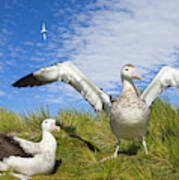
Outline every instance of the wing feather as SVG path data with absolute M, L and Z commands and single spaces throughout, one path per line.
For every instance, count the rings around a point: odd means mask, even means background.
M 141 98 L 145 101 L 148 106 L 150 106 L 155 99 L 166 89 L 169 87 L 174 87 L 179 88 L 179 69 L 177 69 L 167 66 L 166 66 L 161 69 L 161 70 L 153 80 L 149 86 L 145 89 L 141 96 Z
M 4 158 L 8 158 L 10 156 L 14 156 L 29 157 L 33 157 L 32 153 L 30 152 L 26 152 L 24 148 L 20 146 L 20 144 L 15 140 L 13 136 L 8 135 L 4 133 L 0 133 L 0 158 L 1 162 Z
M 39 143 L 32 142 L 21 138 L 15 137 L 13 137 L 15 141 L 17 141 L 19 144 L 22 149 L 23 147 L 23 149 L 26 153 L 30 153 L 33 154 L 33 155 L 41 152 L 40 145 Z
M 51 83 L 57 81 L 63 81 L 69 84 L 77 90 L 93 107 L 96 111 L 100 111 L 104 109 L 108 113 L 109 109 L 111 106 L 110 98 L 104 91 L 99 88 L 82 73 L 72 62 L 68 61 L 60 63 L 59 63 L 53 66 L 46 67 L 39 70 L 22 78 L 13 84 L 14 87 L 25 87 L 30 86 L 30 87 L 43 85 L 49 83 Z

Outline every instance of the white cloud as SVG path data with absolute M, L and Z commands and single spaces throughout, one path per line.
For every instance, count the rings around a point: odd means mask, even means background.
M 2 49 L 2 46 L 5 46 L 8 41 L 8 40 L 7 36 L 11 34 L 6 28 L 1 27 L 0 30 L 0 45 Z
M 5 96 L 7 94 L 5 92 L 1 91 L 0 92 L 0 96 Z
M 4 65 L 1 61 L 0 59 L 0 72 L 3 72 L 3 67 Z
M 10 53 L 10 55 L 12 58 L 24 55 L 25 53 L 26 55 L 26 51 L 24 50 L 25 49 L 20 46 L 16 46 L 16 47 L 10 45 L 9 44 L 8 49 Z
M 32 57 L 31 60 L 34 61 L 44 61 L 44 57 Z
M 162 7 L 174 5 L 172 6 L 176 8 L 176 4 L 169 2 L 170 1 L 161 3 L 156 8 L 156 4 L 151 3 L 153 6 L 146 3 L 142 6 L 139 1 L 140 6 L 138 8 L 138 4 L 122 3 L 123 1 L 118 2 L 112 1 L 103 1 L 112 8 L 106 10 L 106 9 L 90 13 L 91 19 L 89 23 L 89 27 L 82 27 L 78 22 L 71 24 L 71 28 L 76 32 L 72 34 L 65 32 L 63 36 L 68 36 L 68 39 L 63 41 L 63 44 L 66 52 L 73 50 L 75 51 L 68 56 L 78 64 L 85 69 L 85 72 L 90 72 L 94 74 L 95 67 L 99 69 L 95 70 L 100 73 L 99 67 L 103 66 L 101 70 L 111 69 L 113 73 L 111 75 L 113 80 L 115 78 L 117 69 L 127 62 L 131 62 L 142 66 L 149 67 L 155 64 L 160 64 L 162 63 L 169 64 L 175 61 L 176 59 L 169 56 L 175 51 L 175 49 L 179 44 L 179 40 L 175 37 L 179 34 L 177 24 L 177 15 L 179 15 L 178 9 L 175 8 L 175 13 L 172 9 L 173 16 L 171 18 L 171 11 L 167 11 Z M 119 8 L 123 8 L 126 12 L 121 12 Z M 85 15 L 81 14 L 77 17 L 82 21 L 80 17 Z M 62 56 L 61 51 L 60 51 L 58 56 Z M 132 15 L 128 11 L 133 12 Z M 165 15 L 169 13 L 169 16 Z M 176 19 L 172 18 L 176 17 Z
M 169 65 L 179 65 L 177 62 L 177 56 L 173 56 L 179 46 L 179 30 L 179 1 L 158 1 L 152 0 L 150 2 L 140 0 L 133 1 L 123 0 L 119 1 L 115 0 L 103 0 L 93 4 L 89 4 L 81 13 L 73 14 L 73 18 L 70 25 L 72 31 L 64 30 L 64 27 L 59 27 L 59 43 L 63 44 L 63 49 L 57 49 L 57 56 L 60 57 L 67 56 L 91 79 L 97 84 L 102 87 L 107 91 L 117 88 L 118 84 L 120 84 L 120 68 L 127 63 L 131 63 L 136 65 L 140 74 L 144 75 L 146 83 L 150 81 L 154 76 L 153 70 L 158 70 L 160 66 L 164 64 Z M 52 48 L 56 47 L 58 43 L 57 37 L 55 35 L 54 44 Z M 81 23 L 84 23 L 88 26 L 81 25 Z M 60 38 L 64 38 L 62 43 Z M 55 15 L 62 12 L 58 11 Z M 99 9 L 93 10 L 98 7 Z
M 34 46 L 34 42 L 30 41 L 26 41 L 28 42 L 24 42 L 24 45 L 30 46 Z
M 58 104 L 63 103 L 65 102 L 63 101 L 70 102 L 68 101 L 73 100 L 74 97 L 74 95 L 76 100 L 81 100 L 82 98 L 82 96 L 75 90 L 69 85 L 64 83 L 54 83 L 50 85 L 45 87 L 41 88 L 42 91 L 46 91 L 47 88 L 48 90 L 48 97 L 46 99 L 47 102 L 60 103 Z
M 119 89 L 121 84 L 120 75 L 120 69 L 124 64 L 129 63 L 136 65 L 138 71 L 144 78 L 144 82 L 136 83 L 140 87 L 146 87 L 155 76 L 155 72 L 159 71 L 160 67 L 164 65 L 179 66 L 178 58 L 179 38 L 179 1 L 175 0 L 171 1 L 163 0 L 159 1 L 153 0 L 149 1 L 145 0 L 136 0 L 132 1 L 126 0 L 105 0 L 101 1 L 99 0 L 95 3 L 90 3 L 79 12 L 69 8 L 67 10 L 73 16 L 68 16 L 69 25 L 64 25 L 60 21 L 59 24 L 50 26 L 48 28 L 48 43 L 38 43 L 26 42 L 25 45 L 37 48 L 34 54 L 30 59 L 37 62 L 39 61 L 40 65 L 30 65 L 36 68 L 46 63 L 51 64 L 58 61 L 62 58 L 66 57 L 67 59 L 71 60 L 97 85 L 109 93 L 116 94 Z M 49 102 L 66 104 L 69 101 L 73 101 L 81 100 L 81 96 L 72 88 L 61 83 L 59 84 L 52 84 L 41 89 L 47 89 L 49 94 L 46 100 Z M 59 9 L 62 7 L 56 5 L 57 11 L 54 11 L 55 18 L 60 17 L 62 14 L 66 18 L 66 9 Z M 172 95 L 179 92 L 173 88 L 171 91 L 167 91 L 167 93 Z M 15 53 L 21 52 L 21 50 L 16 48 Z M 59 91 L 62 95 L 58 98 L 57 98 Z

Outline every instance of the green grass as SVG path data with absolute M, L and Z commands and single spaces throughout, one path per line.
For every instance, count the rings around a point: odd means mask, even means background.
M 165 103 L 158 99 L 154 104 L 151 110 L 151 118 L 149 122 L 148 131 L 146 138 L 147 144 L 149 151 L 149 155 L 145 155 L 141 141 L 137 140 L 129 141 L 121 140 L 120 152 L 117 159 L 113 159 L 100 163 L 99 160 L 112 154 L 115 150 L 117 141 L 110 129 L 109 120 L 104 113 L 95 118 L 90 112 L 79 112 L 74 110 L 68 111 L 62 111 L 55 117 L 61 126 L 61 132 L 54 134 L 58 142 L 58 147 L 56 155 L 57 160 L 62 160 L 62 162 L 55 173 L 50 175 L 44 175 L 34 176 L 32 180 L 57 180 L 59 179 L 66 180 L 115 180 L 174 180 L 179 179 L 179 114 L 172 107 L 169 103 Z M 39 112 L 29 112 L 24 115 L 17 115 L 14 113 L 4 109 L 0 109 L 0 128 L 1 132 L 5 132 L 34 141 L 39 141 L 41 137 L 40 124 L 44 118 L 51 117 L 50 113 L 46 110 L 42 108 Z M 8 175 L 0 178 L 3 180 L 16 179 Z

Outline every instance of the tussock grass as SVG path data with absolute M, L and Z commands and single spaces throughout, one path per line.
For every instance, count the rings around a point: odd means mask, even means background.
M 141 141 L 137 140 L 129 141 L 121 140 L 120 152 L 117 159 L 113 159 L 100 163 L 99 160 L 112 154 L 115 149 L 117 141 L 110 129 L 109 120 L 104 113 L 94 117 L 90 112 L 79 112 L 75 110 L 67 111 L 61 110 L 59 114 L 55 117 L 62 129 L 60 133 L 55 133 L 55 136 L 58 142 L 58 147 L 56 155 L 56 159 L 62 161 L 56 172 L 50 175 L 41 175 L 31 178 L 34 180 L 56 180 L 60 179 L 69 180 L 73 179 L 76 180 L 125 180 L 154 180 L 172 180 L 179 179 L 179 116 L 178 114 L 179 110 L 174 110 L 170 103 L 164 102 L 158 99 L 154 104 L 151 110 L 151 118 L 149 122 L 148 131 L 146 138 L 147 144 L 149 151 L 149 155 L 145 155 Z M 17 134 L 21 137 L 37 141 L 41 138 L 41 131 L 38 129 L 43 118 L 50 117 L 48 110 L 42 108 L 39 112 L 29 112 L 24 115 L 17 115 L 14 113 L 4 109 L 0 110 L 0 131 L 7 132 L 13 134 Z M 5 176 L 1 179 L 16 179 L 9 176 Z
M 26 124 L 25 124 L 23 119 L 19 116 L 13 112 L 10 111 L 3 108 L 0 108 L 0 130 L 1 132 L 5 132 L 12 133 L 12 132 L 16 133 L 20 132 L 25 128 Z

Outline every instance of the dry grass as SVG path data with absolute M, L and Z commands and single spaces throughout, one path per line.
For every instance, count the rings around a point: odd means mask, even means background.
M 99 160 L 113 153 L 117 142 L 115 137 L 112 133 L 109 126 L 109 119 L 102 113 L 99 117 L 94 117 L 90 112 L 79 112 L 74 110 L 70 111 L 62 111 L 56 118 L 62 129 L 60 133 L 56 133 L 55 136 L 58 142 L 58 147 L 56 155 L 57 160 L 62 160 L 62 162 L 55 173 L 48 175 L 41 175 L 31 178 L 34 180 L 74 180 L 86 180 L 84 179 L 91 180 L 119 180 L 117 179 L 126 180 L 154 180 L 172 180 L 179 179 L 179 116 L 169 103 L 165 103 L 158 99 L 153 106 L 146 139 L 149 150 L 149 155 L 145 155 L 144 150 L 142 146 L 141 141 L 137 140 L 131 141 L 121 141 L 120 153 L 117 159 L 113 159 L 100 163 Z M 2 109 L 0 112 L 0 130 L 6 132 L 20 136 L 31 140 L 38 141 L 41 136 L 41 131 L 39 130 L 39 126 L 43 118 L 51 116 L 49 112 L 43 109 L 37 113 L 30 112 L 25 115 L 16 115 L 15 113 Z M 1 179 L 16 179 L 9 176 L 5 176 Z

